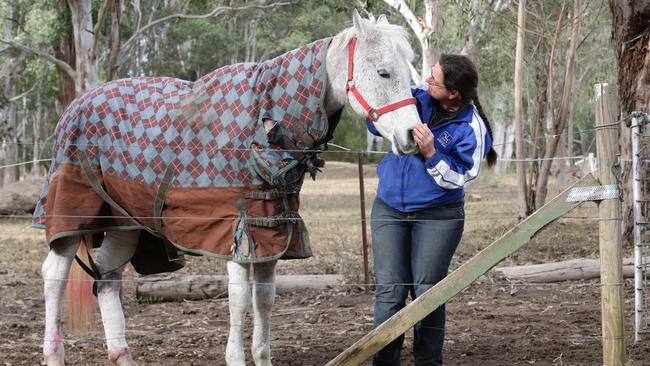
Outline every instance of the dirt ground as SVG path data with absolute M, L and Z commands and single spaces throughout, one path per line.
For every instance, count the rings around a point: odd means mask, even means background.
M 373 296 L 371 286 L 367 294 L 363 282 L 359 209 L 359 192 L 356 165 L 330 162 L 316 182 L 306 182 L 302 196 L 303 214 L 311 233 L 314 257 L 306 260 L 279 262 L 278 274 L 315 274 L 338 273 L 344 275 L 346 282 L 326 291 L 301 290 L 277 296 L 272 321 L 272 357 L 275 366 L 324 365 L 371 329 Z M 447 329 L 445 343 L 445 364 L 451 365 L 602 365 L 602 350 L 600 320 L 600 287 L 598 281 L 511 285 L 485 275 L 447 303 Z M 155 303 L 136 299 L 133 280 L 138 275 L 128 268 L 125 278 L 124 298 L 128 337 L 132 352 L 141 365 L 225 365 L 224 356 L 228 327 L 227 299 Z M 40 266 L 47 252 L 41 231 L 29 228 L 28 218 L 13 218 L 0 221 L 0 312 L 0 365 L 40 365 L 44 310 Z M 454 269 L 500 236 L 516 222 L 515 188 L 511 178 L 498 178 L 486 173 L 471 190 L 466 204 L 467 218 L 464 237 L 452 265 Z M 583 257 L 598 257 L 598 234 L 595 205 L 590 204 L 573 212 L 544 230 L 528 245 L 504 261 L 502 265 L 526 264 Z M 69 365 L 98 365 L 107 364 L 101 324 L 97 319 L 95 329 L 85 332 L 66 332 L 66 356 Z M 629 365 L 650 365 L 650 341 L 633 344 L 633 289 L 631 280 L 625 280 L 625 309 L 626 341 Z M 192 258 L 181 274 L 223 274 L 224 263 L 205 257 Z M 365 170 L 367 213 L 374 196 L 376 182 L 373 166 L 367 166 Z M 412 335 L 409 331 L 403 354 L 403 365 L 414 365 L 410 351 Z M 250 320 L 246 326 L 247 342 L 251 334 Z M 625 248 L 628 256 L 632 248 Z

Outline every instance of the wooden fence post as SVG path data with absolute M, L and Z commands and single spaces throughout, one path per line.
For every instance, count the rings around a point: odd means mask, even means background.
M 360 196 L 360 208 L 361 220 L 362 240 L 363 264 L 364 272 L 365 292 L 369 294 L 369 287 L 370 283 L 369 274 L 369 262 L 368 247 L 367 234 L 366 221 L 365 194 L 365 189 L 363 171 L 364 154 L 361 150 L 358 153 L 358 170 L 359 174 Z
M 601 263 L 601 293 L 603 365 L 610 366 L 626 365 L 626 356 L 624 326 L 624 311 L 622 259 L 621 208 L 621 198 L 604 200 L 599 203 L 599 247 Z M 617 178 L 611 170 L 617 160 L 619 125 L 614 123 L 618 118 L 618 105 L 617 84 L 595 84 L 596 102 L 596 135 L 598 162 L 598 174 L 601 185 L 617 185 Z

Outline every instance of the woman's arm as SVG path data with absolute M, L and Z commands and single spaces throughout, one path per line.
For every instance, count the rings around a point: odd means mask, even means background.
M 426 161 L 426 167 L 428 172 L 440 187 L 447 189 L 456 189 L 461 188 L 477 177 L 480 171 L 481 162 L 484 156 L 486 128 L 478 116 L 474 115 L 472 122 L 463 126 L 462 137 L 456 141 L 448 153 L 439 148 L 432 157 Z M 449 137 L 445 136 L 435 136 L 439 143 Z

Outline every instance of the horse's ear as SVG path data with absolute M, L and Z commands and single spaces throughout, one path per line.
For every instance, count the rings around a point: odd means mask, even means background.
M 388 20 L 385 14 L 381 14 L 377 19 L 377 24 L 389 24 Z
M 363 38 L 367 35 L 367 31 L 368 25 L 367 20 L 362 19 L 357 10 L 355 9 L 353 13 L 353 24 L 356 31 L 356 33 L 359 38 Z

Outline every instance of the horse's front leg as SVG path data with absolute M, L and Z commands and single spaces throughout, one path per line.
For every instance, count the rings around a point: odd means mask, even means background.
M 253 294 L 254 320 L 254 327 L 252 345 L 252 354 L 256 366 L 271 366 L 270 337 L 270 326 L 271 312 L 275 297 L 275 266 L 278 261 L 253 264 L 253 271 L 254 285 Z
M 249 277 L 250 264 L 240 264 L 231 261 L 227 263 L 228 275 L 228 288 L 230 319 L 230 330 L 226 350 L 226 363 L 230 366 L 245 366 L 245 359 L 243 343 L 243 325 L 246 313 L 250 307 L 251 299 L 251 287 Z
M 105 334 L 109 360 L 113 365 L 126 366 L 138 365 L 133 361 L 126 339 L 125 322 L 121 301 L 122 275 L 124 268 L 135 252 L 140 233 L 139 231 L 129 231 L 127 232 L 108 232 L 98 252 L 96 263 L 99 270 L 102 274 L 102 280 L 97 283 L 97 295 Z
M 45 314 L 45 330 L 43 348 L 44 360 L 47 366 L 60 366 L 64 365 L 64 349 L 62 341 L 61 322 L 61 305 L 67 283 L 68 276 L 72 262 L 80 244 L 80 237 L 74 236 L 57 240 L 50 250 L 48 255 L 42 266 L 42 274 L 44 282 Z

